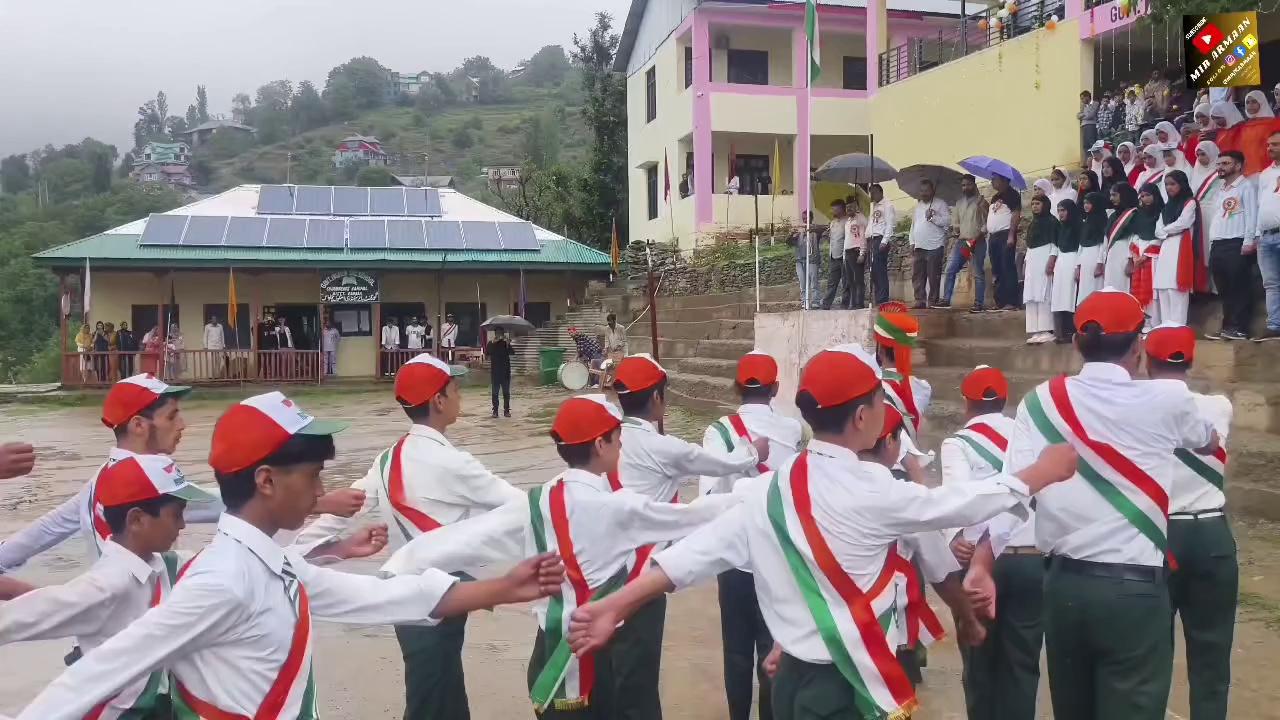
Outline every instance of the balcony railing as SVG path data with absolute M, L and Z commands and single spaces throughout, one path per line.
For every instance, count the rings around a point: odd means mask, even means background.
M 996 18 L 1001 6 L 995 6 L 973 15 L 950 29 L 941 29 L 935 36 L 910 38 L 907 43 L 891 48 L 879 56 L 879 85 L 883 87 L 1005 41 L 1041 29 L 1052 16 L 1057 15 L 1060 21 L 1064 16 L 1064 0 L 1037 0 L 1033 2 L 1019 2 L 1017 12 L 1001 20 Z
M 64 353 L 62 359 L 62 377 L 64 385 L 70 387 L 106 387 L 122 378 L 146 372 L 172 383 L 222 384 L 266 381 L 274 383 L 317 382 L 322 359 L 317 351 L 297 350 L 274 350 L 260 351 L 232 350 L 193 350 L 146 352 L 104 352 Z

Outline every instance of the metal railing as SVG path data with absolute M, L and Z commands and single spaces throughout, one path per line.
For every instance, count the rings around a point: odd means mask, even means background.
M 416 356 L 425 352 L 430 353 L 450 364 L 470 366 L 478 364 L 483 358 L 483 349 L 475 347 L 465 347 L 460 346 L 452 348 L 400 349 L 389 349 L 379 348 L 377 378 L 383 380 L 391 380 L 400 367 Z
M 106 387 L 122 378 L 139 373 L 151 373 L 168 382 L 179 383 L 220 384 L 267 381 L 275 383 L 318 382 L 322 356 L 317 351 L 301 350 L 267 350 L 261 351 L 228 349 L 224 350 L 186 350 L 122 352 L 118 351 L 103 352 L 63 353 L 61 373 L 63 385 L 69 387 Z
M 890 48 L 879 56 L 879 85 L 883 87 L 960 58 L 1044 27 L 1045 22 L 1056 14 L 1061 21 L 1065 10 L 1064 0 L 1037 0 L 1033 2 L 1020 2 L 1016 13 L 1001 20 L 997 16 L 1001 6 L 994 6 L 956 23 L 952 28 L 939 30 L 935 36 L 910 38 L 907 43 Z

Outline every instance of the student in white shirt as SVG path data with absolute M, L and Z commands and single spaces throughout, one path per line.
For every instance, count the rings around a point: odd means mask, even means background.
M 1196 719 L 1219 720 L 1227 719 L 1231 657 L 1239 581 L 1236 545 L 1225 511 L 1224 478 L 1227 462 L 1226 450 L 1222 448 L 1212 456 L 1197 456 L 1184 450 L 1175 451 L 1169 500 L 1169 551 L 1178 562 L 1178 570 L 1170 575 L 1170 596 L 1174 612 L 1180 616 L 1186 650 L 1191 712 Z M 1145 345 L 1148 377 L 1184 383 L 1194 360 L 1196 333 L 1186 326 L 1161 325 L 1149 332 Z M 1225 396 L 1191 393 L 1199 410 L 1213 425 L 1225 444 L 1233 413 L 1231 402 Z
M 312 616 L 331 621 L 361 624 L 405 623 L 434 624 L 445 618 L 494 605 L 530 601 L 559 591 L 564 569 L 550 552 L 525 561 L 500 579 L 465 583 L 437 570 L 418 576 L 385 579 L 349 574 L 310 565 L 296 552 L 280 548 L 270 539 L 277 531 L 299 528 L 313 509 L 322 487 L 321 470 L 335 453 L 332 435 L 343 425 L 315 419 L 277 391 L 247 399 L 224 413 L 214 428 L 210 458 L 227 509 L 210 544 L 186 566 L 168 598 L 71 667 L 29 704 L 17 720 L 81 720 L 94 706 L 159 669 L 168 667 L 174 682 L 173 700 L 180 717 L 236 717 L 315 718 L 318 706 L 312 672 Z
M 394 375 L 397 368 L 395 353 L 400 347 L 400 330 L 394 317 L 387 317 L 380 334 L 381 360 L 381 370 L 385 378 Z
M 1071 476 L 1076 456 L 1069 448 L 1050 449 L 1037 465 L 1017 477 L 1003 475 L 989 482 L 931 488 L 897 479 L 882 465 L 859 461 L 857 452 L 874 446 L 884 426 L 885 401 L 877 364 L 857 345 L 846 345 L 818 353 L 802 371 L 796 401 L 805 420 L 814 430 L 814 441 L 774 475 L 750 482 L 743 502 L 653 559 L 656 564 L 620 592 L 576 610 L 570 626 L 570 644 L 579 655 L 602 646 L 616 630 L 617 623 L 651 600 L 734 567 L 754 571 L 762 612 L 781 654 L 773 684 L 773 710 L 784 717 L 813 717 L 819 714 L 870 717 L 913 713 L 918 704 L 909 682 L 896 660 L 879 618 L 893 606 L 897 540 L 905 535 L 979 523 L 1002 512 L 1020 507 L 1028 497 L 1049 484 Z M 966 639 L 973 641 L 982 629 L 965 628 Z
M 1255 236 L 1257 240 L 1257 260 L 1266 297 L 1266 330 L 1255 340 L 1264 341 L 1280 340 L 1280 132 L 1274 132 L 1268 137 L 1267 150 L 1272 163 L 1256 176 L 1258 204 Z
M 700 495 L 731 492 L 738 482 L 772 471 L 799 451 L 804 441 L 802 425 L 796 420 L 774 412 L 770 403 L 778 392 L 776 359 L 760 351 L 752 351 L 739 360 L 734 382 L 742 403 L 735 413 L 721 418 L 709 426 L 704 434 L 703 447 L 712 452 L 729 454 L 761 437 L 769 442 L 769 463 L 761 463 L 745 475 L 701 478 L 699 485 Z M 757 675 L 761 690 L 759 701 L 761 717 L 769 717 L 769 680 L 762 670 L 762 663 L 774 645 L 761 616 L 752 574 L 732 568 L 717 577 L 720 610 L 725 689 L 730 720 L 748 720 L 751 715 L 753 677 Z
M 1253 292 L 1252 267 L 1257 249 L 1255 230 L 1257 224 L 1258 190 L 1244 175 L 1244 156 L 1237 150 L 1218 155 L 1216 173 L 1220 178 L 1216 190 L 1208 194 L 1200 210 L 1209 231 L 1208 263 L 1217 292 L 1222 300 L 1222 331 L 1214 337 L 1227 340 L 1244 340 L 1249 338 L 1253 307 Z M 1206 141 L 1198 146 L 1197 152 L 1206 145 L 1213 145 Z
M 457 346 L 459 331 L 459 327 L 456 322 L 454 315 L 451 313 L 446 315 L 446 320 L 441 329 L 441 346 L 444 350 L 446 354 L 446 360 L 451 363 L 453 362 L 454 350 Z
M 622 431 L 623 448 L 615 485 L 642 494 L 657 502 L 679 502 L 678 491 L 688 480 L 699 477 L 741 476 L 752 472 L 758 464 L 769 460 L 770 445 L 767 439 L 759 437 L 728 454 L 709 451 L 700 446 L 660 432 L 658 426 L 664 416 L 667 375 L 664 369 L 648 355 L 631 355 L 618 363 L 613 386 L 625 416 Z M 661 718 L 661 705 L 656 693 L 644 694 L 657 686 L 660 668 L 661 640 L 665 623 L 666 598 L 657 598 L 631 620 L 615 641 L 616 652 L 633 660 L 622 667 L 614 666 L 619 694 L 637 700 L 626 717 L 638 720 Z M 646 565 L 647 550 L 637 562 L 640 567 Z
M 1160 247 L 1153 271 L 1154 304 L 1158 307 L 1154 323 L 1186 324 L 1191 292 L 1196 289 L 1197 280 L 1207 275 L 1207 266 L 1201 253 L 1201 222 L 1199 205 L 1195 199 L 1186 174 L 1180 170 L 1169 170 L 1162 185 L 1167 201 L 1157 222 L 1155 236 Z
M 888 302 L 890 298 L 890 289 L 888 273 L 888 258 L 891 252 L 893 235 L 897 221 L 896 210 L 891 202 L 885 199 L 881 184 L 872 184 L 869 190 L 870 198 L 872 202 L 870 222 L 867 229 L 868 241 L 868 252 L 871 256 L 871 289 L 877 306 Z
M 644 688 L 618 681 L 615 670 L 649 658 L 628 656 L 619 644 L 579 659 L 555 650 L 567 647 L 565 636 L 572 611 L 590 597 L 613 591 L 626 581 L 637 550 L 656 542 L 678 539 L 728 510 L 739 498 L 724 494 L 701 498 L 687 505 L 660 502 L 627 490 L 613 490 L 607 476 L 616 469 L 621 449 L 621 412 L 601 394 L 570 398 L 561 404 L 553 421 L 550 434 L 568 469 L 531 491 L 528 496 L 492 512 L 454 524 L 418 538 L 394 554 L 382 571 L 397 574 L 419 573 L 428 568 L 475 573 L 546 550 L 558 550 L 566 565 L 565 579 L 559 595 L 534 604 L 538 628 L 530 660 L 529 693 L 540 718 L 592 718 L 602 720 L 631 717 L 659 694 L 657 683 Z
M 406 337 L 406 348 L 412 350 L 420 350 L 424 348 L 424 338 L 426 334 L 426 330 L 419 319 L 415 317 L 405 329 Z
M 354 518 L 323 515 L 305 528 L 295 542 L 307 546 L 347 531 L 357 517 L 373 515 L 389 528 L 392 549 L 440 528 L 489 511 L 510 502 L 523 501 L 525 494 L 486 469 L 475 457 L 451 444 L 445 434 L 461 413 L 462 394 L 456 378 L 466 373 L 465 368 L 453 367 L 425 352 L 405 363 L 397 373 L 394 390 L 396 399 L 412 423 L 406 435 L 376 457 L 369 471 L 351 487 L 363 493 L 364 505 Z M 406 717 L 464 718 L 469 712 L 462 658 L 466 616 L 461 615 L 428 627 L 415 622 L 395 626 L 405 665 Z
M 224 329 L 217 316 L 211 316 L 208 323 L 203 327 L 203 345 L 206 350 L 223 350 L 225 347 L 225 336 Z
M 946 203 L 937 196 L 933 181 L 926 179 L 921 181 L 918 197 L 911 223 L 910 238 L 913 249 L 912 279 L 916 309 L 939 305 L 946 238 L 951 225 L 950 211 Z
M 907 425 L 901 441 L 902 451 L 898 459 L 901 469 L 915 481 L 923 481 L 924 468 L 932 459 L 932 453 L 918 449 L 917 438 L 932 397 L 932 389 L 929 382 L 915 375 L 912 370 L 912 355 L 918 341 L 919 321 L 910 315 L 903 303 L 892 302 L 881 307 L 872 329 L 876 352 L 876 361 L 882 366 L 893 365 L 882 373 L 884 388 L 892 403 L 906 414 Z
M 1185 384 L 1166 380 L 1134 380 L 1141 354 L 1140 334 L 1146 318 L 1140 303 L 1128 293 L 1104 289 L 1091 295 L 1076 309 L 1076 347 L 1085 362 L 1078 375 L 1053 379 L 1027 395 L 1018 410 L 1005 459 L 1005 472 L 1019 470 L 1047 446 L 1066 441 L 1080 451 L 1080 473 L 1038 495 L 1034 523 L 1037 548 L 1050 556 L 1044 587 L 1044 629 L 1054 716 L 1064 718 L 1101 717 L 1164 720 L 1172 672 L 1171 606 L 1167 581 L 1167 511 L 1171 457 L 1178 448 L 1198 448 L 1197 454 L 1210 455 L 1219 448 L 1213 425 L 1203 418 Z M 1014 544 L 1020 527 L 1005 531 L 989 530 L 992 551 Z

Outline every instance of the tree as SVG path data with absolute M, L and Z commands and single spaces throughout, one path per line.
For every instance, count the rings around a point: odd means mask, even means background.
M 138 108 L 138 119 L 135 123 L 133 133 L 136 148 L 140 148 L 148 142 L 155 140 L 164 140 L 164 121 L 167 116 L 160 114 L 159 108 L 155 100 L 149 100 Z
M 452 134 L 450 141 L 453 147 L 460 150 L 471 148 L 474 144 L 474 138 L 470 130 L 464 126 L 458 126 Z
M 266 84 L 258 88 L 255 95 L 256 101 L 252 111 L 248 116 L 247 124 L 255 126 L 258 131 L 258 140 L 263 144 L 271 144 L 283 140 L 289 135 L 290 121 L 289 110 L 293 92 L 292 82 L 285 80 L 277 80 Z
M 478 102 L 483 103 L 493 103 L 501 101 L 506 95 L 507 76 L 506 72 L 496 67 L 488 57 L 482 56 L 474 56 L 466 59 L 463 63 L 453 74 L 459 84 L 466 82 L 473 78 L 478 84 Z
M 325 88 L 326 98 L 335 83 L 341 80 L 345 80 L 350 83 L 355 109 L 364 110 L 375 108 L 386 104 L 390 91 L 390 72 L 376 60 L 370 57 L 363 56 L 354 58 L 343 64 L 334 68 L 329 72 Z
M 246 93 L 237 93 L 232 100 L 232 116 L 234 121 L 243 124 L 248 124 L 253 109 L 252 100 Z
M 200 124 L 198 108 L 194 103 L 188 107 L 184 117 L 186 125 L 188 129 L 196 127 Z
M 355 86 L 349 78 L 340 77 L 327 84 L 323 95 L 323 99 L 326 105 L 326 115 L 336 121 L 345 121 L 354 117 L 357 112 L 357 103 Z
M 169 117 L 167 98 L 166 94 L 162 91 L 158 91 L 155 104 L 158 117 L 163 121 Z
M 198 85 L 196 92 L 196 109 L 197 119 L 199 123 L 203 123 L 209 121 L 210 117 L 208 107 L 208 99 L 205 85 Z
M 380 166 L 368 166 L 360 169 L 355 177 L 355 185 L 363 187 L 389 187 L 397 184 L 396 179 L 387 168 Z
M 93 156 L 91 162 L 91 176 L 90 183 L 93 192 L 99 194 L 109 191 L 112 184 L 112 172 L 113 166 L 111 158 L 105 154 L 98 153 Z
M 0 191 L 11 194 L 16 194 L 24 192 L 32 187 L 31 169 L 25 154 L 14 154 L 0 160 Z
M 524 63 L 525 69 L 519 80 L 531 85 L 541 87 L 561 84 L 572 68 L 563 47 L 559 45 L 549 45 L 542 48 Z
M 166 132 L 170 137 L 176 140 L 189 128 L 185 118 L 178 116 L 169 116 L 165 123 Z
M 626 95 L 625 78 L 613 72 L 612 67 L 620 38 L 613 30 L 613 19 L 608 13 L 600 12 L 586 37 L 573 36 L 573 60 L 581 72 L 586 101 L 582 113 L 591 134 L 586 171 L 580 178 L 578 195 L 586 242 L 602 248 L 609 244 L 612 224 L 617 219 L 620 234 L 625 240 L 627 215 L 626 128 Z
M 326 123 L 326 112 L 324 103 L 314 84 L 309 81 L 301 81 L 289 104 L 290 126 L 292 134 L 298 134 L 322 126 Z
M 520 149 L 524 162 L 533 168 L 544 171 L 558 162 L 561 147 L 560 124 L 551 112 L 544 112 L 527 117 L 520 143 Z
M 69 202 L 91 194 L 93 187 L 93 172 L 91 166 L 83 160 L 70 158 L 61 158 L 47 164 L 41 173 L 41 178 L 47 185 L 50 200 L 55 203 Z

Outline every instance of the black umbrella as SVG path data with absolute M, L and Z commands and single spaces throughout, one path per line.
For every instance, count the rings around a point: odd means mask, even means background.
M 532 334 L 536 329 L 533 325 L 523 318 L 517 316 L 507 315 L 498 315 L 490 318 L 481 325 L 481 329 L 501 329 L 510 334 L 517 335 Z
M 900 189 L 907 195 L 919 200 L 921 182 L 929 179 L 934 185 L 936 196 L 951 206 L 961 198 L 960 182 L 963 173 L 941 165 L 918 164 L 901 169 L 896 179 Z
M 812 176 L 816 181 L 862 184 L 886 182 L 895 178 L 899 172 L 881 158 L 862 153 L 850 153 L 831 158 L 820 167 Z

